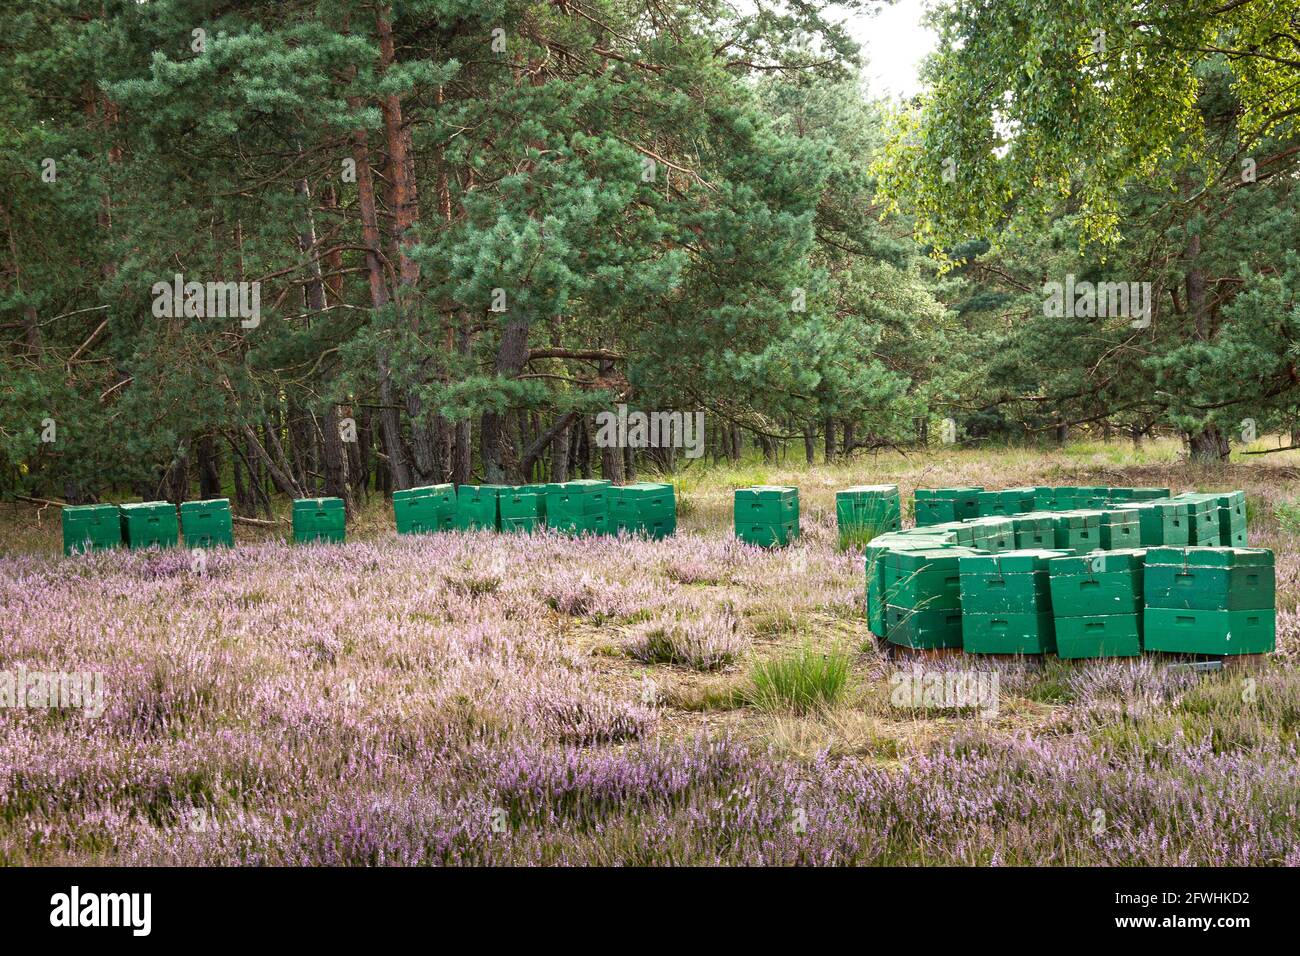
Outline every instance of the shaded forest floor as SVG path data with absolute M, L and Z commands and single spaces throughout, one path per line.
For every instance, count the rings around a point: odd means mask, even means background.
M 1126 445 L 868 457 L 833 467 L 789 464 L 688 468 L 678 479 L 679 535 L 664 541 L 452 534 L 398 539 L 382 499 L 367 506 L 342 547 L 291 547 L 277 534 L 238 527 L 239 549 L 211 553 L 201 576 L 182 552 L 59 557 L 58 514 L 20 503 L 0 508 L 0 670 L 103 671 L 107 693 L 103 717 L 44 710 L 0 711 L 0 862 L 229 863 L 1300 863 L 1300 562 L 1295 535 L 1281 526 L 1277 506 L 1300 497 L 1296 454 L 1260 456 L 1204 472 L 1179 464 L 1174 443 L 1154 443 L 1136 454 Z M 833 493 L 852 484 L 897 482 L 906 499 L 916 485 L 1167 485 L 1178 490 L 1243 488 L 1249 497 L 1251 542 L 1278 552 L 1278 652 L 1257 668 L 1196 675 L 1158 662 L 1020 664 L 960 661 L 930 667 L 998 672 L 996 713 L 895 707 L 889 679 L 899 670 L 864 625 L 862 556 L 837 549 Z M 801 489 L 803 535 L 797 546 L 768 554 L 731 539 L 731 488 L 757 483 L 792 483 Z M 828 703 L 802 709 L 764 699 L 755 678 L 763 664 L 801 652 L 847 664 L 843 685 Z

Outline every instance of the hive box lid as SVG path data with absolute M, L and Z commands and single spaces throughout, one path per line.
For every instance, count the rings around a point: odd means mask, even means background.
M 1274 566 L 1274 553 L 1268 549 L 1221 547 L 1193 547 L 1156 547 L 1149 549 L 1146 560 L 1147 565 L 1170 565 L 1202 567 Z
M 175 507 L 169 502 L 163 501 L 151 501 L 149 502 L 142 502 L 124 503 L 119 506 L 123 511 L 138 510 L 148 510 L 171 509 Z
M 1072 555 L 1055 559 L 1050 564 L 1049 570 L 1054 575 L 1079 575 L 1134 570 L 1142 568 L 1147 551 L 1143 549 L 1118 549 L 1113 551 L 1095 551 L 1082 555 Z
M 886 563 L 898 569 L 909 571 L 919 571 L 937 569 L 946 569 L 957 570 L 959 558 L 981 554 L 978 550 L 958 547 L 936 548 L 911 551 L 889 551 L 886 555 Z
M 342 509 L 344 504 L 342 498 L 332 497 L 324 497 L 320 498 L 310 498 L 298 499 L 293 502 L 294 510 L 329 510 Z
M 1083 527 L 1101 527 L 1103 512 L 1099 510 L 1077 509 L 1069 511 L 1061 512 L 1057 515 L 1057 521 L 1059 525 L 1072 528 Z
M 848 488 L 837 492 L 837 496 L 898 496 L 898 485 L 862 485 Z
M 648 482 L 636 482 L 621 486 L 617 486 L 616 490 L 623 491 L 652 492 L 658 493 L 665 491 L 671 491 L 673 487 L 670 483 Z
M 1055 558 L 1065 556 L 1069 552 L 1043 549 L 1023 549 L 987 555 L 974 555 L 961 557 L 959 566 L 961 573 L 990 574 L 1030 573 L 1048 570 L 1048 562 Z

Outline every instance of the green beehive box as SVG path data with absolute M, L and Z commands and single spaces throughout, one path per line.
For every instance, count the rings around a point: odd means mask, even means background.
M 884 596 L 886 555 L 892 550 L 929 550 L 944 548 L 947 542 L 934 537 L 906 536 L 895 534 L 887 534 L 872 540 L 865 549 L 866 594 L 866 604 L 869 627 L 873 634 L 886 636 L 885 605 Z
M 1052 608 L 1057 619 L 1088 616 L 1110 616 L 1140 613 L 1143 605 L 1143 560 L 1145 552 L 1135 549 L 1064 557 L 1053 560 L 1049 565 Z
M 94 550 L 103 550 L 119 547 L 123 542 L 120 514 L 118 507 L 110 504 L 66 506 L 62 509 L 61 519 L 64 551 L 66 555 Z
M 734 493 L 734 519 L 736 528 L 753 525 L 784 525 L 798 522 L 799 514 L 798 488 L 788 486 L 755 486 L 748 488 L 736 489 Z
M 450 529 L 453 525 L 455 513 L 456 494 L 454 485 L 446 483 L 394 491 L 392 496 L 397 534 L 431 533 Z
M 1140 523 L 1138 516 L 1132 511 L 1127 509 L 1109 509 L 1102 512 L 1101 523 L 1101 542 L 1100 547 L 1106 550 L 1122 550 L 1142 547 Z
M 964 613 L 1037 613 L 1051 609 L 1048 576 L 1048 561 L 1065 553 L 1052 550 L 1024 550 L 981 556 L 964 557 L 959 561 L 961 607 Z
M 634 510 L 642 514 L 652 514 L 656 515 L 675 514 L 676 509 L 675 492 L 672 484 L 656 482 L 641 482 L 620 486 L 612 486 L 607 490 L 611 511 L 617 507 L 627 510 Z
M 546 516 L 546 494 L 536 491 L 523 491 L 513 489 L 498 496 L 498 512 L 502 519 L 509 518 L 519 518 L 540 519 Z
M 1069 659 L 1119 657 L 1133 657 L 1141 655 L 1143 615 L 1139 613 L 1055 617 L 1056 656 Z
M 1077 489 L 1076 508 L 1084 510 L 1106 510 L 1111 504 L 1111 489 L 1106 486 L 1082 486 Z
M 647 482 L 609 488 L 609 525 L 611 533 L 622 531 L 658 539 L 674 534 L 676 526 L 676 506 L 674 489 L 671 484 Z
M 1247 529 L 1246 504 L 1244 492 L 1234 491 L 1219 495 L 1220 541 L 1224 546 L 1242 548 L 1247 547 L 1248 540 Z
M 952 522 L 957 518 L 955 501 L 951 499 L 920 498 L 918 489 L 918 497 L 914 498 L 913 507 L 914 520 L 917 527 L 921 527 Z
M 513 492 L 513 486 L 499 484 L 463 485 L 457 487 L 453 527 L 459 531 L 500 530 L 500 497 Z
M 917 489 L 915 494 L 916 500 L 942 500 L 951 501 L 953 505 L 953 520 L 963 520 L 980 516 L 979 495 L 985 490 L 981 487 L 960 487 L 958 488 Z
M 885 554 L 886 567 L 891 567 L 906 573 L 919 573 L 937 571 L 959 573 L 959 558 L 975 553 L 971 549 L 962 547 L 944 547 L 913 550 L 891 550 Z
M 1016 550 L 1016 536 L 1012 519 L 998 516 L 986 516 L 972 520 L 968 523 L 974 530 L 973 547 L 992 552 Z
M 1045 514 L 1017 515 L 1011 519 L 1014 534 L 1016 550 L 1052 550 L 1055 546 L 1055 526 L 1053 517 Z
M 1035 654 L 1054 653 L 1056 648 L 1053 616 L 1050 611 L 1041 612 L 984 614 L 962 611 L 962 646 L 968 653 L 985 654 Z
M 1133 500 L 1133 495 L 1134 489 L 1130 487 L 1111 487 L 1109 490 L 1109 499 L 1112 504 L 1116 504 Z
M 858 486 L 837 492 L 836 499 L 837 524 L 842 544 L 853 535 L 874 534 L 901 529 L 901 503 L 896 485 L 879 485 L 875 486 Z
M 905 571 L 887 563 L 885 567 L 884 600 L 886 604 L 918 610 L 961 610 L 960 576 L 956 570 Z
M 1063 550 L 1078 554 L 1083 554 L 1101 547 L 1101 532 L 1102 512 L 1097 510 L 1073 510 L 1057 515 L 1055 519 L 1056 539 L 1055 545 L 1057 550 Z
M 1037 507 L 1037 489 L 1033 487 L 1019 487 L 1002 490 L 999 494 L 1002 498 L 1003 511 L 1007 516 L 1035 511 Z
M 1210 494 L 1192 493 L 1183 493 L 1170 500 L 1185 502 L 1190 505 L 1189 528 L 1189 544 L 1193 546 L 1203 546 L 1216 547 L 1221 545 L 1223 541 L 1219 514 L 1220 508 L 1218 496 Z
M 1129 511 L 1137 516 L 1138 524 L 1139 547 L 1146 548 L 1163 545 L 1182 546 L 1188 544 L 1190 506 L 1185 503 L 1169 501 L 1135 501 L 1118 505 L 1116 510 Z
M 292 505 L 293 537 L 295 542 L 304 543 L 319 541 L 342 543 L 345 539 L 346 512 L 342 499 L 335 497 L 296 499 Z
M 1059 486 L 1054 488 L 1049 510 L 1060 512 L 1075 510 L 1080 496 L 1078 488 L 1071 486 Z
M 602 479 L 581 479 L 567 482 L 547 484 L 545 507 L 549 525 L 570 518 L 583 519 L 597 514 L 608 516 L 610 483 Z
M 607 515 L 603 513 L 580 515 L 562 515 L 558 517 L 551 515 L 548 509 L 547 520 L 547 525 L 560 533 L 572 536 L 590 536 L 606 535 L 610 533 L 609 519 Z
M 1151 652 L 1227 655 L 1270 653 L 1276 648 L 1276 612 L 1272 609 L 1222 610 L 1159 608 L 1148 606 L 1144 612 L 1144 650 Z
M 499 525 L 502 531 L 509 532 L 530 533 L 536 530 L 546 527 L 546 496 L 540 485 L 520 486 L 498 496 L 498 507 Z
M 218 546 L 234 547 L 233 518 L 229 498 L 182 502 L 179 511 L 184 544 L 188 548 L 210 548 Z
M 177 507 L 169 502 L 155 501 L 119 505 L 122 541 L 134 550 L 152 547 L 166 548 L 177 546 L 179 531 Z
M 980 517 L 1004 517 L 1011 513 L 1007 511 L 1000 491 L 986 491 L 978 493 L 977 498 Z
M 735 531 L 736 537 L 741 541 L 764 548 L 784 547 L 799 537 L 799 522 L 795 520 L 790 522 L 772 524 L 766 523 L 737 524 Z
M 949 648 L 960 648 L 962 644 L 963 614 L 958 610 L 928 609 L 917 610 L 890 605 L 886 609 L 886 637 L 889 642 L 896 645 L 927 650 Z
M 968 547 L 973 546 L 976 536 L 976 528 L 971 524 L 961 521 L 955 521 L 905 530 L 899 533 L 909 535 L 930 537 L 941 535 L 948 539 L 948 543 Z
M 649 517 L 626 523 L 620 523 L 617 528 L 611 527 L 611 533 L 621 530 L 625 530 L 630 534 L 657 540 L 672 536 L 676 530 L 676 515 L 671 515 L 666 517 L 659 518 Z
M 1246 610 L 1273 609 L 1275 605 L 1275 573 L 1273 552 L 1264 549 L 1208 548 L 1190 547 L 1185 549 L 1167 548 L 1154 549 L 1148 554 L 1145 586 L 1147 607 L 1185 610 Z

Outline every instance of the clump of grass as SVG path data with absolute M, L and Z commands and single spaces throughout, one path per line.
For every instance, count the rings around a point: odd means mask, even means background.
M 850 551 L 863 552 L 867 544 L 873 539 L 892 529 L 887 522 L 874 522 L 856 523 L 839 529 L 838 548 L 840 552 Z
M 823 652 L 806 645 L 796 651 L 774 659 L 756 662 L 751 669 L 749 697 L 751 703 L 763 710 L 787 711 L 802 714 L 831 706 L 841 699 L 847 686 L 850 656 L 838 648 Z

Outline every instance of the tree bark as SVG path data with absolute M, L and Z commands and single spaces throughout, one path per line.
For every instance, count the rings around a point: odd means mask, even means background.
M 376 362 L 379 385 L 379 420 L 380 436 L 391 477 L 390 485 L 400 489 L 410 487 L 411 480 L 401 440 L 399 410 L 391 372 L 388 346 L 383 343 L 384 331 L 380 324 L 380 314 L 386 310 L 390 301 L 381 258 L 381 243 L 373 175 L 370 167 L 367 134 L 363 128 L 353 131 L 353 156 L 356 166 L 359 211 L 361 216 L 366 265 L 374 317 L 375 334 L 380 338 L 376 348 Z M 362 105 L 359 97 L 348 97 L 351 108 L 359 109 Z
M 507 459 L 506 415 L 490 408 L 482 415 L 481 434 L 481 449 L 486 483 L 505 483 L 510 476 Z M 521 371 L 528 359 L 528 340 L 529 322 L 526 317 L 510 317 L 502 327 L 496 362 L 496 374 L 502 379 L 513 379 Z

